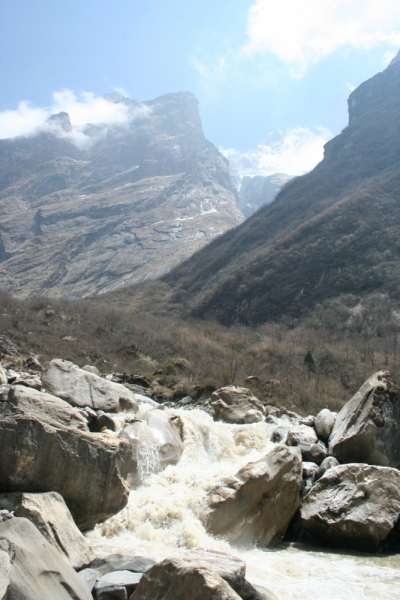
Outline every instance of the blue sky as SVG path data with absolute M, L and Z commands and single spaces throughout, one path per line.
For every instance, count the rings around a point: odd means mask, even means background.
M 259 0 L 73 0 L 3 0 L 0 5 L 0 138 L 29 132 L 52 110 L 72 106 L 72 114 L 100 119 L 106 109 L 96 100 L 101 94 L 120 89 L 139 101 L 182 90 L 192 91 L 198 99 L 205 135 L 237 164 L 245 163 L 267 174 L 276 170 L 296 174 L 309 169 L 319 160 L 323 142 L 339 132 L 346 125 L 347 115 L 346 101 L 351 89 L 384 68 L 400 47 L 400 3 L 395 0 Z

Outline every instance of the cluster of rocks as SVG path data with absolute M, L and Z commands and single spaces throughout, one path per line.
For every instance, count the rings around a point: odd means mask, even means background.
M 126 505 L 131 484 L 138 483 L 139 446 L 142 439 L 157 444 L 158 468 L 177 462 L 182 454 L 182 423 L 177 415 L 168 416 L 163 407 L 148 397 L 133 393 L 129 388 L 110 377 L 101 378 L 95 368 L 88 366 L 81 369 L 69 361 L 55 359 L 42 371 L 38 360 L 25 364 L 26 371 L 6 365 L 0 369 L 0 598 L 35 600 L 47 598 L 86 600 L 93 597 L 97 600 L 163 598 L 208 598 L 261 600 L 274 597 L 270 592 L 256 590 L 245 578 L 245 564 L 232 556 L 203 550 L 157 562 L 148 557 L 111 555 L 103 559 L 98 559 L 82 532 L 118 512 Z
M 377 551 L 392 531 L 397 531 L 400 514 L 400 439 L 398 435 L 400 424 L 400 390 L 393 382 L 388 371 L 380 371 L 369 378 L 338 414 L 323 408 L 315 417 L 311 415 L 304 418 L 289 411 L 264 406 L 248 389 L 231 386 L 222 388 L 213 394 L 208 403 L 213 410 L 215 419 L 238 424 L 263 421 L 276 426 L 272 431 L 271 440 L 277 445 L 261 460 L 247 465 L 234 476 L 223 481 L 209 493 L 208 508 L 205 519 L 209 528 L 213 533 L 226 535 L 231 541 L 242 543 L 252 541 L 264 546 L 277 544 L 284 536 L 290 522 L 297 536 L 331 545 L 367 551 Z
M 157 562 L 147 557 L 115 555 L 99 560 L 81 532 L 119 512 L 127 504 L 130 487 L 141 483 L 154 456 L 153 473 L 179 461 L 183 451 L 184 424 L 178 412 L 164 411 L 166 405 L 130 389 L 136 385 L 146 390 L 147 381 L 112 375 L 101 377 L 93 366 L 81 368 L 66 360 L 54 359 L 44 370 L 33 356 L 21 370 L 10 362 L 0 369 L 0 598 L 23 598 L 34 600 L 44 597 L 105 600 L 210 598 L 260 600 L 274 597 L 269 591 L 254 588 L 245 578 L 245 563 L 229 555 L 201 550 Z M 207 401 L 200 404 L 186 396 L 177 404 L 186 409 L 198 407 L 212 414 L 216 421 L 249 426 L 269 425 L 271 442 L 261 459 L 247 464 L 236 473 L 219 481 L 208 493 L 202 518 L 207 530 L 236 544 L 255 544 L 265 547 L 279 544 L 289 529 L 303 532 L 326 544 L 376 552 L 397 528 L 400 515 L 400 444 L 397 433 L 400 423 L 400 392 L 387 371 L 375 373 L 337 415 L 326 409 L 304 418 L 290 411 L 263 404 L 246 388 L 228 386 L 215 391 Z M 149 453 L 141 460 L 143 448 Z

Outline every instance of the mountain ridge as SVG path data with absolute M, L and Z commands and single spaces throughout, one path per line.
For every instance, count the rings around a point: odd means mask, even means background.
M 349 124 L 341 134 L 326 144 L 324 158 L 309 174 L 289 180 L 274 202 L 263 208 L 236 229 L 228 232 L 162 278 L 170 287 L 173 300 L 182 302 L 186 314 L 197 317 L 213 317 L 227 325 L 238 320 L 251 325 L 285 315 L 298 316 L 324 298 L 342 293 L 357 293 L 378 288 L 395 294 L 400 288 L 400 275 L 397 263 L 397 235 L 400 228 L 400 124 L 400 63 L 395 63 L 359 86 L 349 97 Z
M 134 117 L 127 123 L 105 127 L 89 125 L 82 132 L 85 144 L 78 148 L 67 124 L 68 115 L 54 115 L 46 129 L 33 136 L 0 141 L 0 285 L 16 296 L 25 297 L 39 294 L 55 297 L 77 298 L 102 292 L 165 273 L 211 239 L 244 220 L 237 206 L 237 195 L 230 181 L 228 162 L 204 136 L 196 99 L 190 92 L 179 92 L 142 103 L 120 97 L 113 99 L 124 104 Z

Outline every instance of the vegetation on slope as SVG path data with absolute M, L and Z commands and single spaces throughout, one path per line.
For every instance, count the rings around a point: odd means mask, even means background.
M 104 373 L 114 372 L 138 374 L 147 377 L 151 383 L 151 393 L 161 400 L 177 400 L 189 394 L 195 398 L 208 397 L 213 390 L 227 384 L 243 385 L 250 388 L 261 400 L 302 413 L 315 413 L 324 406 L 338 410 L 372 372 L 381 368 L 390 368 L 396 377 L 400 377 L 399 356 L 400 308 L 386 295 L 375 294 L 363 299 L 348 295 L 322 302 L 302 321 L 284 320 L 274 324 L 264 324 L 254 328 L 238 325 L 227 328 L 214 321 L 183 321 L 170 316 L 159 316 L 138 312 L 127 304 L 117 309 L 97 304 L 98 298 L 74 302 L 40 299 L 17 301 L 4 293 L 0 295 L 0 334 L 10 337 L 27 354 L 39 355 L 43 364 L 55 357 L 67 359 L 81 365 L 94 364 Z M 9 364 L 18 359 L 9 358 L 5 360 Z
M 181 302 L 187 313 L 197 317 L 212 317 L 226 324 L 237 322 L 256 324 L 288 314 L 299 316 L 324 299 L 343 293 L 363 294 L 377 290 L 398 295 L 400 288 L 399 252 L 400 208 L 400 66 L 396 63 L 360 86 L 349 98 L 349 127 L 325 146 L 325 158 L 312 172 L 289 182 L 271 205 L 263 208 L 241 226 L 220 237 L 163 278 L 173 291 L 172 302 Z

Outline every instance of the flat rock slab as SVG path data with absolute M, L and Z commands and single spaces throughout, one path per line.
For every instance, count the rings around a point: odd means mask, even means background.
M 52 394 L 67 401 L 72 405 L 84 408 L 88 406 L 96 410 L 102 410 L 106 412 L 118 412 L 126 410 L 137 413 L 138 409 L 134 393 L 121 384 L 112 382 L 80 368 L 72 362 L 55 358 L 43 372 L 42 379 L 43 386 Z
M 301 519 L 303 527 L 316 538 L 326 544 L 365 551 L 376 551 L 395 525 L 400 515 L 400 471 L 387 467 L 372 466 L 364 464 L 346 464 L 328 469 L 312 488 L 303 501 L 301 508 Z
M 329 438 L 329 454 L 335 457 L 341 463 L 363 463 L 400 468 L 400 389 L 392 382 L 389 371 L 380 371 L 371 376 L 356 393 L 350 401 L 345 404 L 336 417 L 335 423 Z
M 20 517 L 24 517 L 31 521 L 38 529 L 50 544 L 63 552 L 69 561 L 73 568 L 77 570 L 86 567 L 94 559 L 95 555 L 89 544 L 77 527 L 61 495 L 56 492 L 40 493 L 39 494 L 25 493 L 22 494 L 18 505 L 15 510 L 15 516 Z
M 150 558 L 137 555 L 125 555 L 116 553 L 109 555 L 103 559 L 96 558 L 91 564 L 91 568 L 95 569 L 102 575 L 116 571 L 120 571 L 124 570 L 136 573 L 143 573 L 156 564 L 157 561 Z
M 29 521 L 23 518 L 14 518 L 0 524 L 0 557 L 6 554 L 10 557 L 9 580 L 6 597 L 12 600 L 42 600 L 46 599 L 63 600 L 93 600 L 86 584 L 73 569 L 61 552 L 48 543 L 35 526 Z
M 29 415 L 49 424 L 58 424 L 79 429 L 83 431 L 89 431 L 86 419 L 81 414 L 78 409 L 73 407 L 65 401 L 55 396 L 19 385 L 15 385 L 11 387 L 8 396 L 8 403 L 18 412 L 24 414 L 29 413 Z

